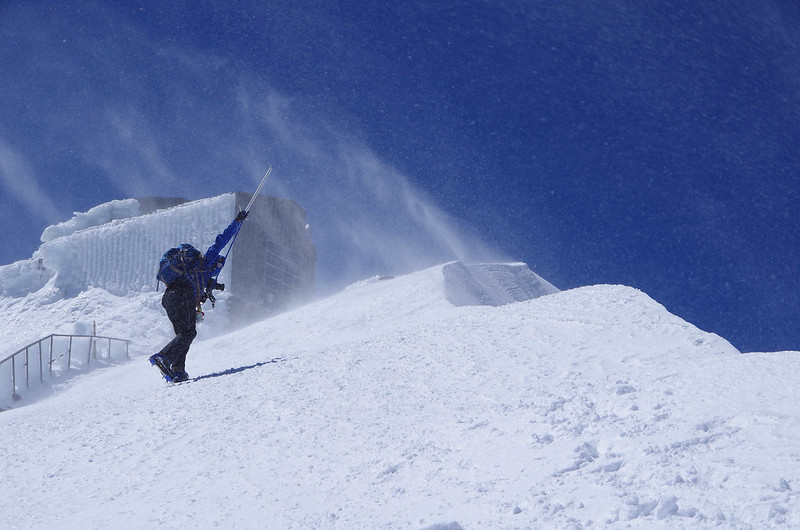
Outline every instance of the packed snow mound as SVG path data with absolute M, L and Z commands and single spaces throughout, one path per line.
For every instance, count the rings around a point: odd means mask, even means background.
M 85 212 L 75 212 L 70 220 L 46 227 L 41 236 L 41 242 L 48 242 L 54 239 L 68 235 L 87 228 L 101 225 L 119 219 L 124 219 L 138 216 L 140 212 L 139 202 L 135 199 L 124 199 L 111 201 L 94 207 Z
M 558 289 L 531 271 L 525 263 L 515 263 L 511 264 L 493 263 L 466 264 L 459 261 L 445 265 L 442 270 L 446 296 L 449 301 L 456 306 L 483 305 L 498 306 L 514 302 L 519 302 L 558 292 Z

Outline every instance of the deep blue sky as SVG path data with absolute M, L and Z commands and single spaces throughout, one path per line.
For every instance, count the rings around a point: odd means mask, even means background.
M 6 233 L 0 264 L 30 257 L 44 227 L 104 201 L 132 196 L 169 195 L 196 198 L 252 188 L 270 163 L 277 169 L 265 192 L 293 198 L 308 211 L 320 253 L 320 275 L 326 282 L 349 281 L 369 271 L 385 272 L 400 248 L 436 259 L 484 243 L 504 258 L 521 260 L 561 289 L 596 283 L 621 283 L 637 287 L 700 328 L 720 334 L 744 351 L 800 349 L 798 289 L 800 164 L 800 11 L 796 1 L 624 0 L 601 2 L 482 1 L 416 2 L 370 7 L 361 2 L 92 2 L 16 2 L 0 1 L 0 155 L 1 225 Z M 415 236 L 435 242 L 418 246 L 406 239 Z M 443 252 L 441 241 L 459 240 Z

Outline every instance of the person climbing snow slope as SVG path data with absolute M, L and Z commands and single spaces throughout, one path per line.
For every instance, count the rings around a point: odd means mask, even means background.
M 174 382 L 187 381 L 189 377 L 185 370 L 185 362 L 190 346 L 197 334 L 196 327 L 198 315 L 202 315 L 201 304 L 208 298 L 214 299 L 211 293 L 214 289 L 223 290 L 225 285 L 216 283 L 216 278 L 224 264 L 224 257 L 220 256 L 222 250 L 238 232 L 247 214 L 247 210 L 242 210 L 225 230 L 217 236 L 213 245 L 203 254 L 189 244 L 183 244 L 166 252 L 160 262 L 156 278 L 167 286 L 162 299 L 162 304 L 173 327 L 176 336 L 159 352 L 148 358 L 152 364 L 158 367 L 167 381 Z

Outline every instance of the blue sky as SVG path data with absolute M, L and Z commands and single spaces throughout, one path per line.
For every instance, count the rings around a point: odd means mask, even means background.
M 567 2 L 413 2 L 367 8 L 361 2 L 135 2 L 0 2 L 0 113 L 0 221 L 6 233 L 0 264 L 29 258 L 44 227 L 110 199 L 158 195 L 198 198 L 254 187 L 270 163 L 276 170 L 264 192 L 291 198 L 307 209 L 319 255 L 320 284 L 337 286 L 369 273 L 397 273 L 452 258 L 520 260 L 562 289 L 595 283 L 621 283 L 640 288 L 680 316 L 746 350 L 800 349 L 798 289 L 800 68 L 800 8 L 790 1 L 652 1 L 623 0 L 598 3 Z

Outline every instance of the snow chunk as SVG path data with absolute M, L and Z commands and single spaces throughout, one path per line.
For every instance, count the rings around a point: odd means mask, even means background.
M 22 297 L 43 287 L 53 275 L 54 272 L 44 267 L 42 259 L 30 259 L 12 263 L 12 264 L 0 267 L 0 296 L 17 297 Z
M 435 524 L 431 526 L 425 528 L 422 530 L 465 530 L 459 523 L 455 522 L 445 524 Z
M 139 202 L 135 199 L 127 199 L 123 200 L 114 200 L 94 207 L 85 212 L 75 212 L 71 220 L 49 226 L 43 231 L 40 239 L 43 243 L 51 241 L 57 238 L 72 234 L 83 229 L 105 224 L 113 220 L 139 216 L 140 210 Z
M 345 290 L 355 289 L 362 288 L 375 283 L 382 281 L 390 280 L 394 278 L 393 276 L 380 275 L 376 275 L 367 279 L 356 282 L 345 287 Z

